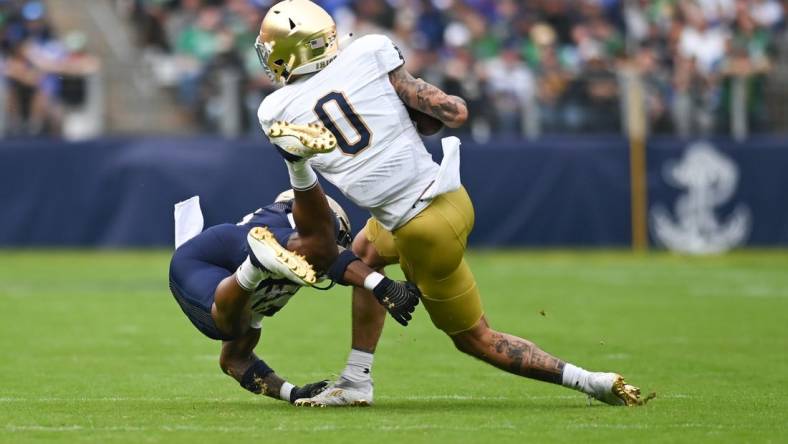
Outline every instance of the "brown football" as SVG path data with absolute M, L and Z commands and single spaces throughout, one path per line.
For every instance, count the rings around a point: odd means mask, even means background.
M 427 114 L 412 108 L 406 105 L 411 121 L 413 121 L 419 134 L 427 136 L 433 135 L 440 131 L 444 126 L 441 121 Z

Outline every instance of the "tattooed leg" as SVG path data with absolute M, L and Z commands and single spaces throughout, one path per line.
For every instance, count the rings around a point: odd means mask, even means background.
M 590 372 L 546 353 L 533 343 L 527 340 L 490 329 L 486 320 L 483 316 L 478 324 L 470 330 L 458 334 L 451 337 L 458 349 L 470 355 L 511 373 L 541 381 L 553 383 L 577 390 L 605 403 L 613 405 L 640 405 L 651 399 L 652 395 L 643 400 L 639 399 L 640 389 L 626 383 L 622 376 L 616 373 L 602 372 Z
M 543 351 L 534 343 L 521 338 L 501 333 L 492 333 L 493 342 L 492 346 L 500 363 L 508 366 L 507 370 L 516 374 L 538 380 L 560 384 L 565 363 Z M 499 360 L 505 355 L 506 360 Z
M 522 376 L 546 382 L 562 384 L 562 378 L 565 362 L 545 352 L 532 342 L 515 336 L 497 332 L 489 328 L 486 318 L 482 318 L 479 324 L 470 330 L 451 337 L 458 349 L 503 370 Z

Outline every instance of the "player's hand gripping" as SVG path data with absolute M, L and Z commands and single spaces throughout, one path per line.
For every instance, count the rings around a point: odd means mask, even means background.
M 409 282 L 399 282 L 387 279 L 374 289 L 373 293 L 378 300 L 395 320 L 403 326 L 407 326 L 409 321 L 412 319 L 412 314 L 419 303 L 419 299 L 421 295 L 420 291 L 417 286 Z

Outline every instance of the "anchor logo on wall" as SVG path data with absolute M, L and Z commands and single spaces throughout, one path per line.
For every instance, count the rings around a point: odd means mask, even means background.
M 737 165 L 729 158 L 718 151 L 710 143 L 700 142 L 691 145 L 678 162 L 672 161 L 666 163 L 663 173 L 665 180 L 670 185 L 687 191 L 675 201 L 675 219 L 663 205 L 655 205 L 651 211 L 651 225 L 656 241 L 673 251 L 692 254 L 711 254 L 724 252 L 744 243 L 749 234 L 751 225 L 751 211 L 743 204 L 738 204 L 725 221 L 719 221 L 714 209 L 730 201 L 738 185 L 739 173 Z

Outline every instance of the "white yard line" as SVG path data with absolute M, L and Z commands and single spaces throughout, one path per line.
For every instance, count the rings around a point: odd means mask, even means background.
M 100 402 L 150 402 L 154 403 L 165 402 L 198 402 L 239 403 L 258 402 L 258 398 L 250 398 L 241 400 L 228 398 L 176 397 L 82 397 L 77 398 L 59 397 L 41 397 L 37 398 L 19 397 L 0 397 L 0 403 L 72 403 L 77 402 L 81 403 Z M 556 400 L 581 399 L 583 394 L 570 392 L 562 395 L 525 395 L 518 397 L 461 395 L 457 394 L 433 395 L 418 395 L 398 396 L 384 395 L 375 397 L 377 400 L 386 401 L 506 401 L 529 400 Z M 696 396 L 682 393 L 658 394 L 657 399 L 692 399 Z
M 54 433 L 71 432 L 201 432 L 236 433 L 259 432 L 261 428 L 232 426 L 216 426 L 166 425 L 149 427 L 145 426 L 94 426 L 72 425 L 48 426 L 33 424 L 29 425 L 5 425 L 5 431 L 12 433 L 39 432 L 50 432 Z M 391 426 L 383 425 L 374 427 L 376 431 L 391 432 L 435 430 L 456 431 L 501 430 L 514 430 L 518 428 L 510 424 L 499 424 L 464 426 L 452 426 L 432 424 L 416 424 L 412 425 Z M 340 425 L 328 424 L 316 426 L 312 425 L 301 427 L 289 423 L 270 430 L 289 433 L 300 432 L 355 431 L 368 431 L 370 427 L 363 425 Z
M 684 429 L 688 428 L 699 429 L 713 429 L 740 428 L 740 425 L 728 426 L 720 424 L 702 423 L 686 423 L 664 424 L 614 424 L 592 423 L 588 423 L 584 424 L 574 424 L 566 426 L 569 429 L 603 429 L 626 430 L 643 430 L 650 429 L 654 430 L 670 428 L 671 429 Z
M 180 397 L 165 398 L 161 397 L 82 397 L 78 398 L 56 397 L 27 398 L 23 397 L 0 397 L 0 403 L 70 403 L 77 402 L 81 403 L 100 402 L 220 402 L 224 403 L 255 402 L 256 397 L 245 400 L 222 398 Z M 577 394 L 533 396 L 513 397 L 489 396 L 478 396 L 447 394 L 447 395 L 379 396 L 375 399 L 389 401 L 468 401 L 512 401 L 520 399 L 530 400 L 551 399 L 573 399 L 583 395 Z
M 92 398 L 86 397 L 77 398 L 57 397 L 25 398 L 9 397 L 0 397 L 0 403 L 63 403 L 78 402 L 82 403 L 99 402 L 223 402 L 232 403 L 247 402 L 224 398 L 204 398 L 182 397 L 163 398 L 159 397 L 96 397 Z M 249 401 L 252 401 L 256 398 L 250 398 Z

